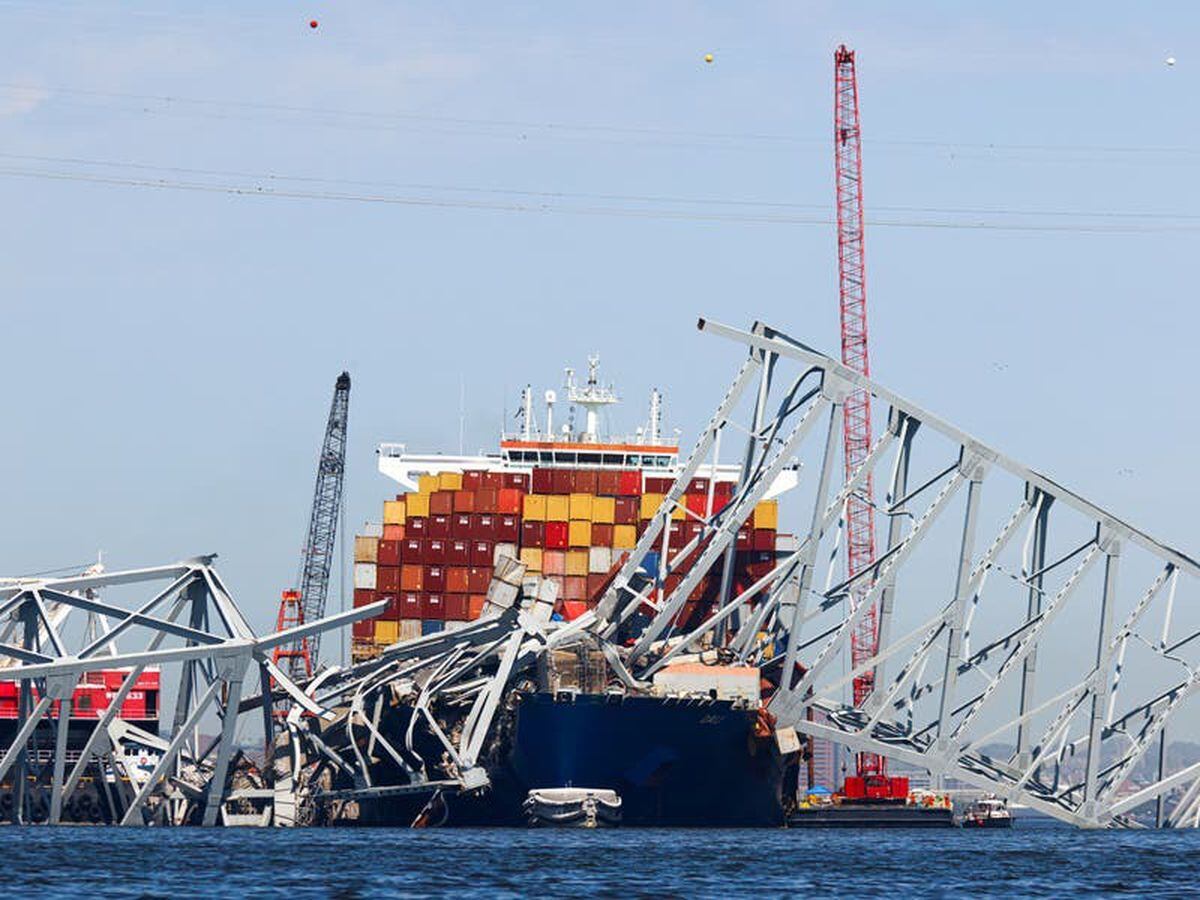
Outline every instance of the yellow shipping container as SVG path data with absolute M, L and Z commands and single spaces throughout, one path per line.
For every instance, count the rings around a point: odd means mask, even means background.
M 520 561 L 524 564 L 529 572 L 538 573 L 542 571 L 542 548 L 526 547 L 520 550 Z
M 591 546 L 591 523 L 587 521 L 571 520 L 569 524 L 568 537 L 569 546 L 573 548 L 577 547 L 581 547 L 585 548 Z
M 418 483 L 418 491 L 422 494 L 427 495 L 439 489 L 439 479 L 437 475 L 428 474 L 419 476 Z
M 640 517 L 643 521 L 651 519 L 659 509 L 664 499 L 664 495 L 655 493 L 645 493 L 641 496 L 640 509 Z
M 403 525 L 406 521 L 406 505 L 404 500 L 388 500 L 384 501 L 383 518 L 383 524 Z
M 429 515 L 430 503 L 430 495 L 426 493 L 414 494 L 410 493 L 406 495 L 405 503 L 406 507 L 406 515 L 410 517 L 426 517 Z
M 753 528 L 760 529 L 778 530 L 778 500 L 767 500 L 759 503 L 755 508 L 753 516 Z
M 457 472 L 443 472 L 438 475 L 438 490 L 447 491 L 456 491 L 462 489 L 463 477 L 461 473 Z
M 399 623 L 396 621 L 376 620 L 374 627 L 374 635 L 376 644 L 391 644 L 396 643 L 399 638 Z
M 598 496 L 594 498 L 592 505 L 592 515 L 591 519 L 594 523 L 611 524 L 615 522 L 615 498 Z
M 587 550 L 569 550 L 566 555 L 566 566 L 565 571 L 567 576 L 586 576 L 588 573 L 589 561 L 589 554 Z
M 569 518 L 574 520 L 587 521 L 591 520 L 593 505 L 593 495 L 586 493 L 571 493 L 569 499 L 569 509 L 570 513 Z
M 546 495 L 528 494 L 524 496 L 523 507 L 523 518 L 529 521 L 545 521 L 547 513 L 547 499 Z
M 378 554 L 378 538 L 366 536 L 356 536 L 354 547 L 354 562 L 372 563 L 377 562 Z
M 686 509 L 683 503 L 679 503 L 673 508 L 671 518 L 677 521 L 683 521 L 686 517 Z
M 565 495 L 548 495 L 546 498 L 546 521 L 567 521 L 570 517 L 570 510 L 569 497 Z
M 637 539 L 636 527 L 632 525 L 615 525 L 613 531 L 613 547 L 617 549 L 630 549 L 635 547 Z

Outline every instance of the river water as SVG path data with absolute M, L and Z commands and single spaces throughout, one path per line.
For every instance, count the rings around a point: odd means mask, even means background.
M 1198 896 L 1200 832 L 1082 832 L 1055 825 L 1019 823 L 1012 831 L 636 830 L 583 831 L 481 830 L 408 830 L 132 829 L 102 827 L 0 828 L 5 894 L 12 897 L 334 897 L 338 898 L 451 896 L 456 897 L 719 897 L 862 896 Z

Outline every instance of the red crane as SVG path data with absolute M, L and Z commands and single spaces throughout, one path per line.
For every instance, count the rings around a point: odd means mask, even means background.
M 855 53 L 842 45 L 835 52 L 835 154 L 842 363 L 865 376 L 870 374 L 867 321 L 861 145 Z M 876 560 L 872 478 L 868 476 L 859 494 L 849 497 L 846 513 L 846 539 L 849 579 L 873 568 Z M 870 394 L 865 390 L 856 390 L 847 397 L 843 409 L 844 466 L 847 479 L 857 470 L 868 454 L 872 436 Z M 878 612 L 873 604 L 862 616 L 851 636 L 852 663 L 855 668 L 878 652 Z M 857 755 L 857 774 L 861 777 L 886 775 L 885 759 L 871 752 Z M 874 689 L 874 671 L 867 671 L 853 680 L 854 703 L 858 707 Z M 872 578 L 868 576 L 853 584 L 850 598 L 856 609 L 871 586 Z

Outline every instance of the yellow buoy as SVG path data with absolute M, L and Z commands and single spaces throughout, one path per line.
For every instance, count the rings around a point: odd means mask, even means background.
M 710 64 L 713 62 L 714 58 L 711 53 L 704 56 L 704 61 Z

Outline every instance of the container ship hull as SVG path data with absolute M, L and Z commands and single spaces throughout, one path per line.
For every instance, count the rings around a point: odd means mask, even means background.
M 779 753 L 772 738 L 755 737 L 758 711 L 721 700 L 690 700 L 636 696 L 624 697 L 564 692 L 523 694 L 514 706 L 512 728 L 496 764 L 488 769 L 493 784 L 481 794 L 449 797 L 442 822 L 446 826 L 522 826 L 527 824 L 521 806 L 531 789 L 565 787 L 608 788 L 621 797 L 623 826 L 642 827 L 778 827 L 786 821 L 782 800 L 786 758 Z M 387 798 L 363 804 L 361 824 L 409 826 L 421 811 L 425 800 Z

